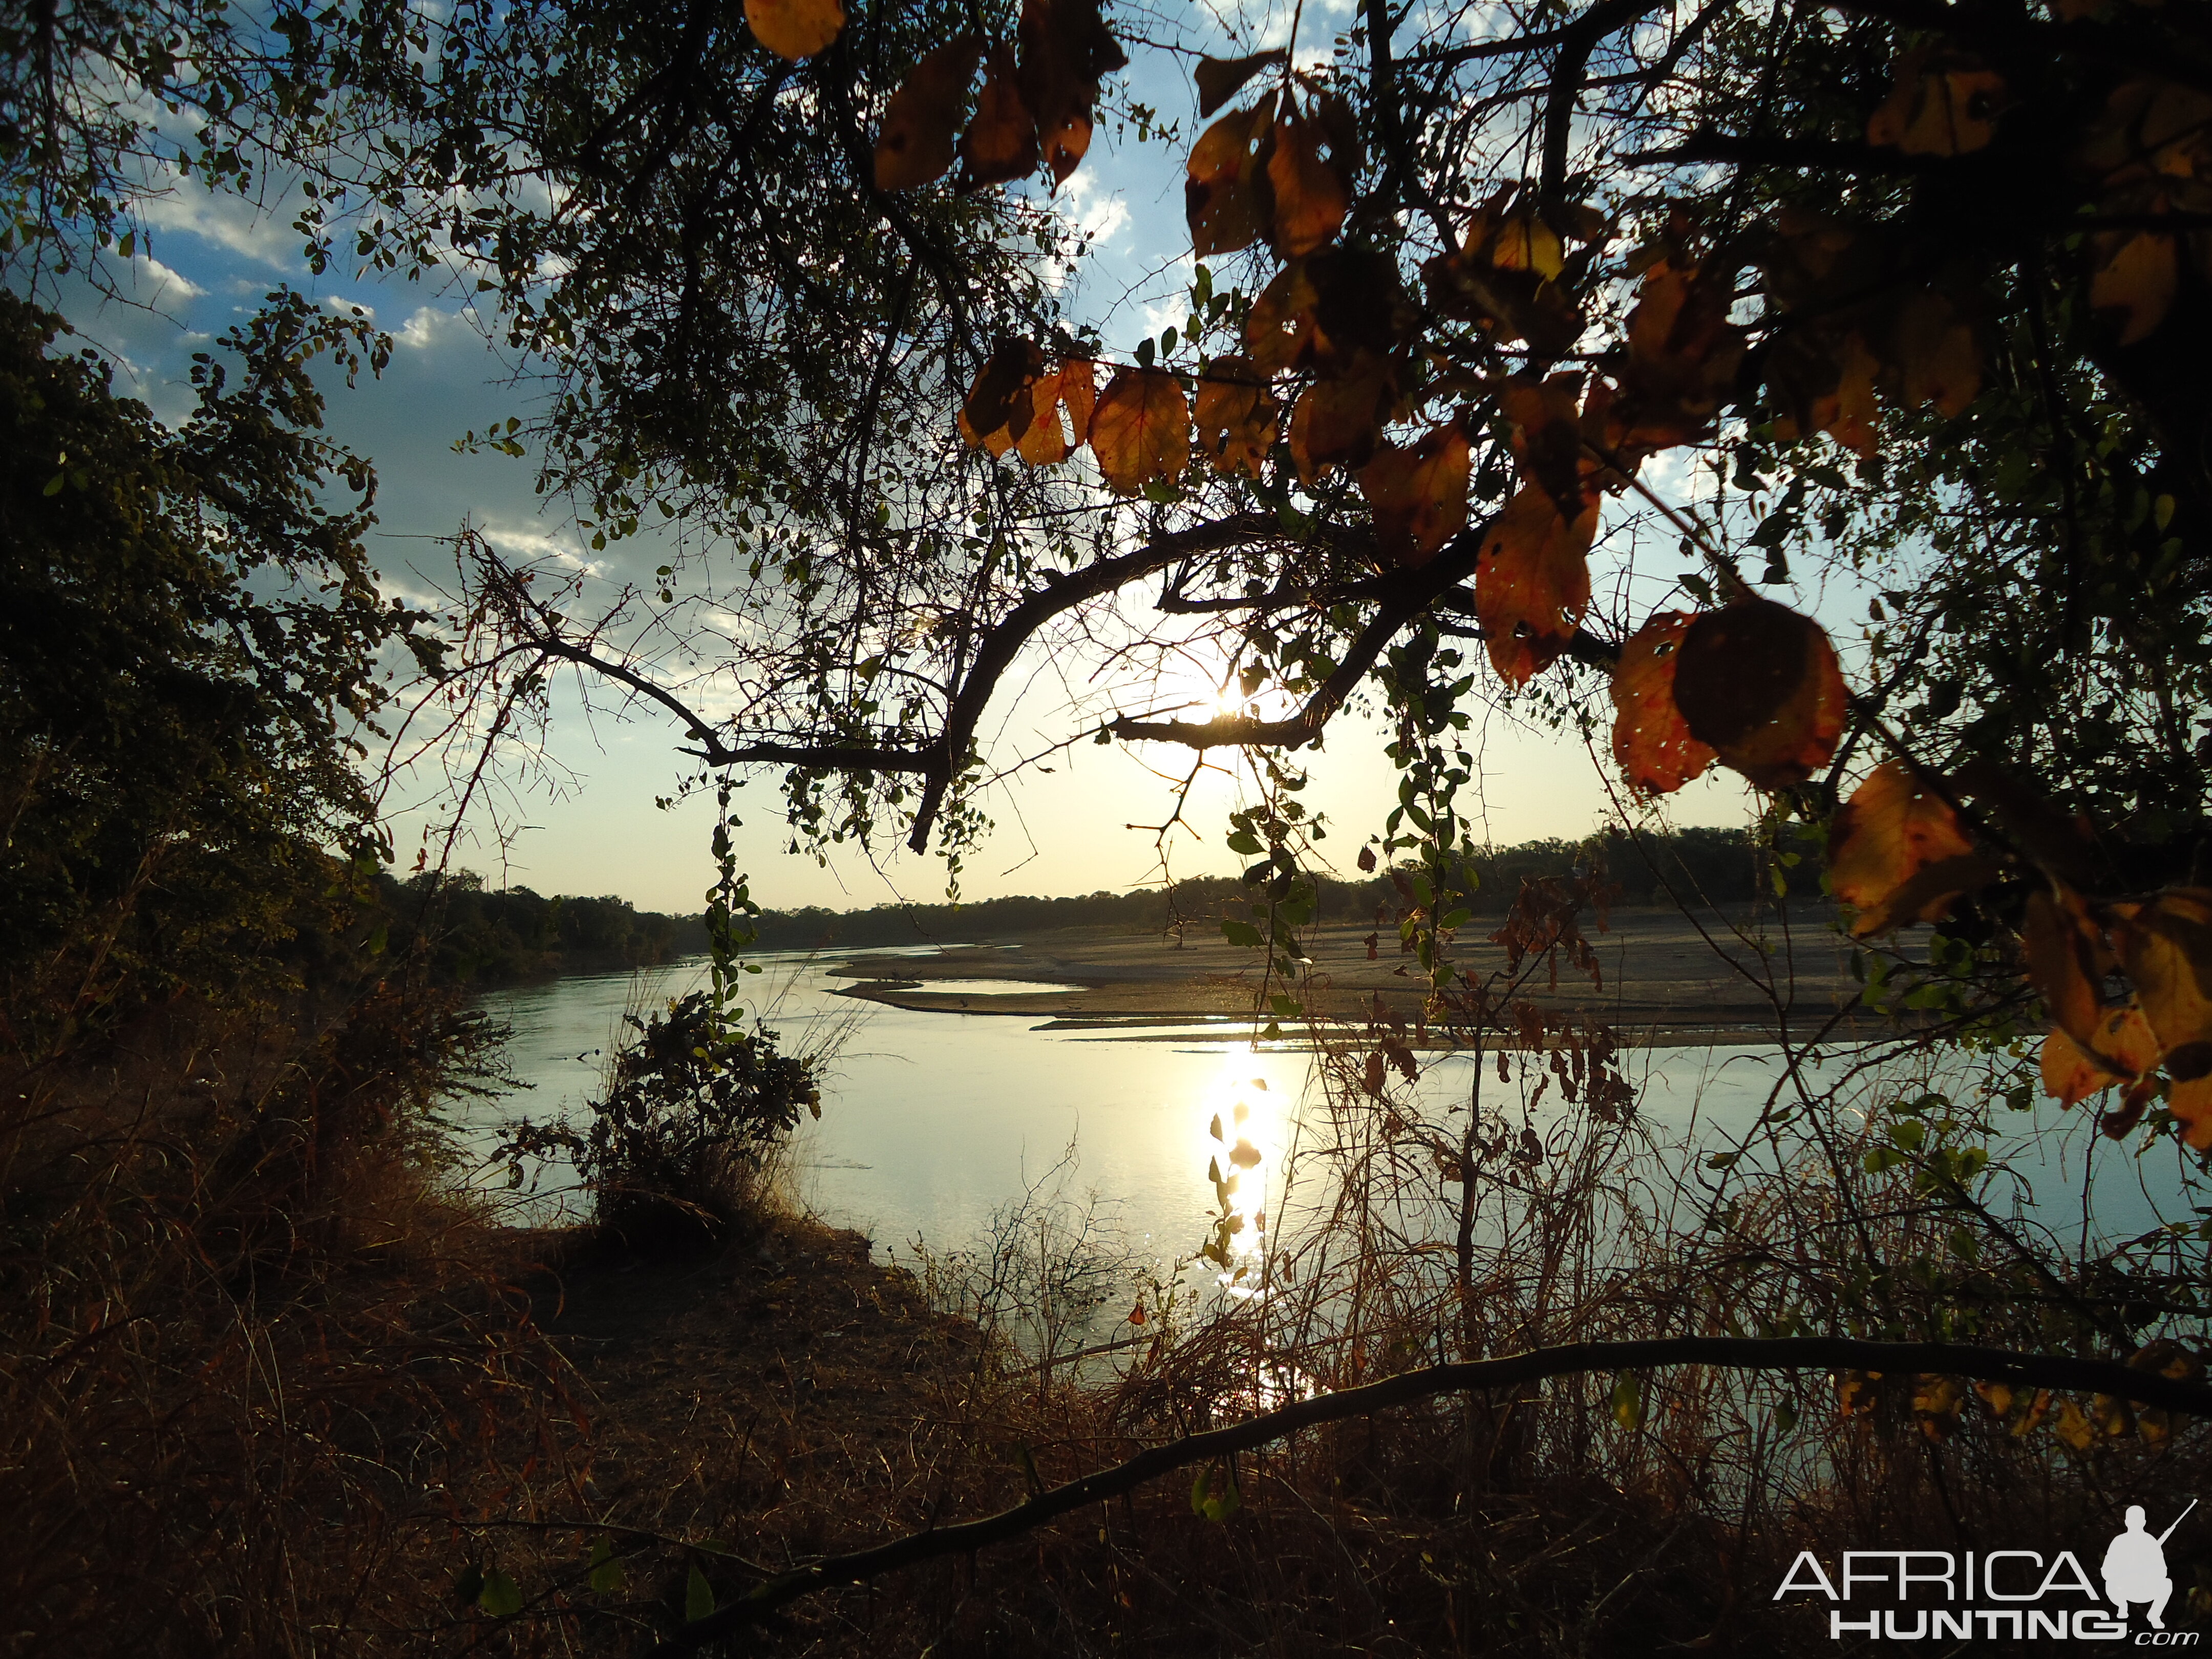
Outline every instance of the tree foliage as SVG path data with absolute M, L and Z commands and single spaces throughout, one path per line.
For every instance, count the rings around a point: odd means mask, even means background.
M 354 328 L 284 295 L 194 363 L 198 408 L 173 432 L 113 392 L 97 359 L 57 352 L 60 320 L 0 293 L 0 790 L 8 834 L 0 842 L 0 977 L 17 1016 L 58 1032 L 97 1014 L 125 989 L 139 999 L 189 987 L 210 995 L 266 977 L 268 946 L 290 934 L 297 906 L 319 904 L 333 878 L 328 855 L 374 857 L 380 847 L 374 799 L 358 761 L 390 692 L 380 653 L 416 638 L 417 614 L 382 598 L 362 544 L 374 479 L 366 465 L 322 439 L 310 367 L 320 355 L 360 349 Z M 350 488 L 358 505 L 333 510 L 332 488 Z M 15 1036 L 36 1053 L 40 1032 L 21 1028 Z
M 2193 906 L 2205 822 L 2208 449 L 2201 376 L 2212 269 L 2212 68 L 2193 6 L 1873 3 L 1850 10 L 1619 0 L 1504 25 L 1474 8 L 1364 5 L 1330 50 L 1221 54 L 1212 35 L 1145 43 L 1194 58 L 1200 123 L 1189 136 L 1112 90 L 1126 51 L 1094 4 L 1053 0 L 968 12 L 764 1 L 738 14 L 702 8 L 279 13 L 258 46 L 203 20 L 179 25 L 242 89 L 92 27 L 73 46 L 209 116 L 194 167 L 220 182 L 249 151 L 305 168 L 316 258 L 470 274 L 554 390 L 528 439 L 602 544 L 619 544 L 656 507 L 681 521 L 680 551 L 631 590 L 562 589 L 483 554 L 460 668 L 536 692 L 545 665 L 574 664 L 677 716 L 707 770 L 781 766 L 797 843 L 871 838 L 892 825 L 954 857 L 977 830 L 985 718 L 1021 665 L 1076 652 L 1133 672 L 1072 722 L 1068 738 L 1254 753 L 1267 811 L 1243 825 L 1290 889 L 1319 858 L 1292 759 L 1358 695 L 1386 712 L 1404 785 L 1383 840 L 1430 868 L 1433 921 L 1453 906 L 1472 701 L 1505 698 L 1602 729 L 1633 793 L 1662 793 L 1716 762 L 1818 823 L 1875 766 L 1875 793 L 1838 824 L 1844 885 L 1870 919 L 1935 918 L 1974 963 L 1959 1012 L 2003 1024 L 2036 996 L 2104 1074 L 2164 1095 L 2197 1081 Z M 1126 354 L 1063 324 L 1057 287 L 1080 242 L 1051 206 L 1109 114 L 1184 157 L 1194 271 L 1186 318 Z M 71 103 L 48 70 L 10 83 L 16 188 L 61 202 Z M 1145 701 L 1168 664 L 1198 653 L 1244 704 L 1199 720 Z M 2133 986 L 2166 1079 L 2098 1036 Z M 77 148 L 121 177 L 138 138 L 86 118 Z

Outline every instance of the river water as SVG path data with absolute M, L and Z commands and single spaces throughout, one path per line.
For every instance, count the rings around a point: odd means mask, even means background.
M 1038 1029 L 1035 1017 L 908 1011 L 835 994 L 842 981 L 807 957 L 766 957 L 757 983 L 787 1049 L 829 1048 L 821 1121 L 805 1123 L 792 1157 L 797 1195 L 825 1219 L 866 1233 L 881 1258 L 920 1239 L 940 1251 L 974 1246 L 999 1210 L 1032 1188 L 1097 1197 L 1102 1212 L 1136 1254 L 1160 1262 L 1187 1255 L 1207 1237 L 1215 1200 L 1207 1167 L 1241 1139 L 1260 1159 L 1241 1180 L 1240 1212 L 1262 1212 L 1316 1117 L 1312 1055 L 1291 1043 L 1255 1044 L 1249 1025 L 1198 1025 L 1168 1033 Z M 507 1062 L 529 1089 L 449 1112 L 471 1160 L 489 1151 L 501 1118 L 583 1115 L 625 1013 L 702 983 L 702 957 L 646 974 L 580 976 L 485 994 L 482 1005 L 514 1028 Z M 2017 1177 L 2002 1199 L 2070 1240 L 2078 1233 L 2087 1179 L 2100 1234 L 2129 1237 L 2191 1215 L 2182 1193 L 2177 1149 L 2102 1140 L 2087 1112 L 2061 1114 L 2045 1101 L 1990 1145 L 2011 1161 Z M 1625 1056 L 1642 1122 L 1687 1166 L 1755 1122 L 1781 1072 L 1773 1048 L 1741 1046 L 1632 1050 Z M 517 1221 L 541 1222 L 575 1213 L 564 1172 L 552 1171 L 513 1208 Z M 1470 1061 L 1443 1056 L 1428 1064 L 1419 1091 L 1431 1103 L 1467 1097 Z M 996 988 L 1036 989 L 973 981 L 957 987 L 984 1009 Z

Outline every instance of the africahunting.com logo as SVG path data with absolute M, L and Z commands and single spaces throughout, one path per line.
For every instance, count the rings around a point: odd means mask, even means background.
M 2194 1499 L 2163 1532 L 2153 1534 L 2142 1505 L 2126 1510 L 2124 1530 L 2112 1538 L 2103 1554 L 2095 1582 L 2073 1551 L 2061 1551 L 2047 1561 L 2040 1552 L 2016 1549 L 1976 1553 L 1911 1550 L 1845 1551 L 1833 1578 L 1812 1551 L 1801 1552 L 1775 1593 L 1776 1601 L 1796 1595 L 1826 1598 L 1831 1639 L 1852 1636 L 1893 1640 L 2129 1640 L 2142 1647 L 2195 1646 L 2200 1632 L 2167 1629 L 2165 1616 L 2175 1589 L 2165 1560 L 2164 1545 L 2197 1504 Z

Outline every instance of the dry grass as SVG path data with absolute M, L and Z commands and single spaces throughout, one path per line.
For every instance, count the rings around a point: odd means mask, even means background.
M 516 1236 L 449 1192 L 417 1127 L 467 1042 L 437 1009 L 371 1002 L 326 1021 L 222 1028 L 175 1014 L 137 1030 L 94 1071 L 17 1079 L 5 1156 L 9 1344 L 0 1360 L 0 1493 L 24 1543 L 0 1558 L 9 1651 L 296 1654 L 641 1653 L 694 1611 L 794 1562 L 1008 1507 L 1030 1492 L 1310 1388 L 1342 1389 L 1425 1364 L 1585 1338 L 1837 1329 L 2108 1353 L 2148 1334 L 2198 1335 L 2185 1301 L 2129 1310 L 2113 1286 L 2184 1291 L 2202 1267 L 2170 1240 L 2161 1280 L 2143 1250 L 2093 1258 L 1927 1184 L 1927 1162 L 1869 1160 L 1892 1101 L 1926 1093 L 1948 1060 L 1908 1047 L 1762 1122 L 1725 1168 L 1687 1158 L 1636 1109 L 1610 1037 L 1497 1001 L 1444 1035 L 1481 1045 L 1481 1092 L 1452 1102 L 1408 1086 L 1415 1036 L 1382 1020 L 1335 1054 L 1264 1251 L 1240 1253 L 1251 1296 L 1220 1295 L 1209 1264 L 1133 1328 L 1109 1231 L 1064 1194 L 1032 1193 L 975 1249 L 888 1270 L 757 1186 L 740 1235 L 714 1253 L 653 1262 L 583 1235 Z M 1015 1544 L 799 1602 L 754 1645 L 772 1654 L 1590 1656 L 1798 1650 L 1822 1611 L 1771 1597 L 1799 1548 L 2094 1549 L 2130 1501 L 2170 1515 L 2212 1474 L 2203 1429 L 2074 1447 L 1981 1412 L 1921 1410 L 1911 1379 L 1887 1379 L 1870 1410 L 1845 1417 L 1832 1379 L 1695 1370 L 1560 1380 L 1514 1399 L 1445 1399 L 1303 1434 L 1201 1480 L 1241 1501 L 1226 1520 L 1201 1520 L 1179 1480 L 1073 1516 Z M 2168 1553 L 2192 1618 L 2212 1607 L 2212 1560 L 2185 1528 Z M 1124 1346 L 1077 1363 L 1048 1363 L 1116 1335 Z
M 529 1328 L 512 1280 L 514 1252 L 435 1176 L 427 1108 L 477 1036 L 455 1008 L 380 993 L 348 1007 L 257 1018 L 175 1004 L 145 1016 L 94 1055 L 16 1071 L 6 1079 L 0 1146 L 5 1296 L 0 1312 L 0 1510 L 10 1516 L 13 1547 L 0 1554 L 0 1647 L 10 1652 L 296 1654 L 366 1651 L 425 1618 L 417 1522 L 436 1503 L 486 1503 L 530 1455 L 559 1457 L 557 1364 Z

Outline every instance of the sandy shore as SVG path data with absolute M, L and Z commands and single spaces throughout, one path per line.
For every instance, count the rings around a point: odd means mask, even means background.
M 1597 988 L 1562 963 L 1557 986 L 1540 967 L 1520 994 L 1550 1011 L 1599 1016 L 1633 1042 L 1661 1044 L 1772 1041 L 1783 1019 L 1801 1037 L 1844 1017 L 1838 1034 L 1870 1035 L 1883 1026 L 1858 1006 L 1859 985 L 1850 975 L 1850 942 L 1828 927 L 1828 911 L 1804 906 L 1788 915 L 1707 912 L 1692 918 L 1670 908 L 1614 910 L 1607 932 L 1589 933 L 1603 975 Z M 1262 964 L 1258 952 L 1230 945 L 1215 930 L 1191 927 L 1182 940 L 1081 929 L 946 947 L 933 954 L 852 954 L 830 969 L 856 981 L 842 993 L 908 1009 L 1020 1017 L 1055 1028 L 1128 1029 L 1251 1019 L 1259 1003 Z M 1307 1006 L 1330 1019 L 1363 1021 L 1377 998 L 1394 1017 L 1411 1020 L 1427 989 L 1416 958 L 1401 953 L 1395 930 L 1384 928 L 1370 960 L 1367 928 L 1322 928 L 1310 944 L 1313 967 Z M 1461 933 L 1462 960 L 1476 972 L 1504 969 L 1504 950 L 1486 941 L 1497 921 L 1480 917 Z M 980 989 L 940 981 L 1012 981 L 1038 986 L 1035 992 Z

